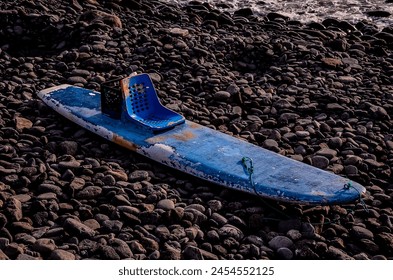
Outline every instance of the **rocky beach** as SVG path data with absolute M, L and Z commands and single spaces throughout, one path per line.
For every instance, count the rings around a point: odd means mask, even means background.
M 39 1 L 0 1 L 0 260 L 57 259 L 67 260 L 98 259 L 198 260 L 243 259 L 341 259 L 393 259 L 393 122 L 393 26 L 380 27 L 369 21 L 352 22 L 330 18 L 306 24 L 276 12 L 258 15 L 248 8 L 239 9 L 231 13 L 219 10 L 207 3 L 192 1 L 183 6 L 159 1 L 125 0 L 101 0 Z M 364 185 L 367 190 L 366 195 L 351 205 L 311 206 L 276 202 L 213 185 L 170 169 L 98 137 L 58 115 L 37 98 L 37 91 L 60 84 L 68 83 L 99 91 L 103 82 L 135 72 L 150 73 L 163 104 L 190 120 L 242 139 L 285 156 L 348 178 Z

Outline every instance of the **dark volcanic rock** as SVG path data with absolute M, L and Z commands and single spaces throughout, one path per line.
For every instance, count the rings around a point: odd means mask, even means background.
M 82 237 L 91 237 L 95 235 L 95 231 L 83 224 L 79 221 L 75 219 L 71 218 L 67 218 L 69 219 L 66 219 L 63 225 L 64 229 L 72 234 L 75 234 Z
M 0 259 L 303 259 L 393 259 L 392 206 L 393 189 L 391 184 L 393 141 L 392 133 L 393 93 L 392 27 L 388 26 L 382 30 L 370 20 L 353 23 L 331 18 L 308 24 L 292 20 L 278 12 L 260 16 L 248 7 L 232 13 L 225 11 L 232 3 L 220 4 L 220 10 L 208 3 L 192 1 L 183 7 L 158 1 L 35 1 L 15 0 L 0 3 Z M 157 164 L 91 133 L 57 114 L 36 97 L 39 90 L 65 83 L 69 83 L 100 91 L 103 82 L 123 77 L 135 71 L 149 73 L 154 82 L 161 102 L 187 119 L 278 153 L 361 183 L 368 189 L 362 200 L 369 211 L 357 200 L 345 206 L 315 206 L 274 202 L 263 203 L 255 196 L 215 187 Z M 383 10 L 366 12 L 370 17 L 387 17 L 391 14 Z M 195 155 L 202 152 L 204 143 L 196 143 Z M 184 141 L 184 135 L 176 135 L 174 141 Z M 233 146 L 236 163 L 245 155 L 237 155 Z M 151 136 L 158 141 L 166 132 Z M 263 171 L 254 166 L 255 175 Z

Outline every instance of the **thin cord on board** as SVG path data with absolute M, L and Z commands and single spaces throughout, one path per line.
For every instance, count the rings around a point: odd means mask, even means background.
M 263 203 L 271 209 L 283 216 L 290 219 L 291 217 L 287 215 L 287 214 L 266 202 L 257 191 L 256 188 L 253 178 L 254 170 L 254 165 L 252 159 L 249 157 L 243 157 L 241 161 L 246 173 L 249 177 L 249 182 L 255 193 Z M 355 189 L 359 194 L 359 200 L 364 210 L 368 213 L 369 213 L 369 208 L 368 210 L 367 206 L 362 198 L 362 196 L 358 189 L 355 188 L 351 183 L 352 182 L 348 182 L 348 183 L 344 185 L 344 189 L 347 190 L 351 188 Z M 342 218 L 337 218 L 328 222 L 318 223 L 310 223 L 313 225 L 330 224 L 338 222 Z M 268 219 L 271 220 L 278 220 L 279 222 L 279 219 Z

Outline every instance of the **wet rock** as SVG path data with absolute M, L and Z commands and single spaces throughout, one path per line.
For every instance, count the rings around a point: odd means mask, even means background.
M 391 13 L 387 11 L 381 10 L 369 10 L 371 11 L 366 11 L 366 13 L 368 16 L 375 17 L 390 17 L 391 15 Z
M 252 16 L 253 14 L 253 13 L 252 9 L 248 8 L 243 8 L 236 10 L 234 13 L 235 16 L 240 16 L 245 17 Z
M 281 19 L 286 20 L 290 19 L 288 18 L 290 17 L 280 14 L 281 13 L 271 12 L 267 14 L 268 19 L 272 21 L 276 20 L 277 19 Z

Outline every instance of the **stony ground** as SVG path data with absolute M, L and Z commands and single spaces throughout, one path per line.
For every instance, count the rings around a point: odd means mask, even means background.
M 305 25 L 274 13 L 257 19 L 248 8 L 236 11 L 234 15 L 218 12 L 208 5 L 195 1 L 183 8 L 155 1 L 119 0 L 39 1 L 0 1 L 0 259 L 393 259 L 393 186 L 391 176 L 393 160 L 393 136 L 391 115 L 393 111 L 393 27 L 380 30 L 366 21 L 353 25 L 344 21 L 331 20 Z M 351 205 L 313 206 L 282 204 L 229 190 L 194 179 L 148 160 L 97 137 L 66 120 L 45 106 L 36 96 L 37 91 L 63 82 L 99 90 L 103 81 L 128 74 L 134 71 L 151 73 L 163 103 L 191 120 L 243 139 L 289 157 L 350 178 L 366 186 L 365 208 L 359 201 Z

